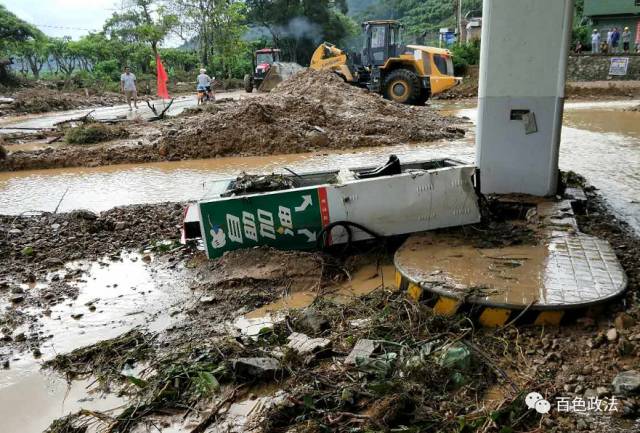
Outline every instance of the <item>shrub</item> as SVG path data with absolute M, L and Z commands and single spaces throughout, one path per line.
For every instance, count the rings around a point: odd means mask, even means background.
M 65 134 L 65 139 L 68 144 L 90 144 L 102 142 L 119 138 L 126 138 L 128 135 L 128 131 L 124 128 L 120 126 L 112 126 L 97 122 L 90 122 L 79 126 L 68 129 Z

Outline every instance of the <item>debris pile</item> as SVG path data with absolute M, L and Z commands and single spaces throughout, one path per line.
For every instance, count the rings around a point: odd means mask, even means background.
M 455 120 L 451 120 L 426 107 L 405 106 L 387 101 L 378 95 L 345 83 L 337 75 L 327 72 L 306 70 L 281 83 L 269 94 L 261 98 L 251 98 L 223 105 L 225 109 L 216 109 L 213 113 L 205 112 L 175 121 L 165 129 L 161 143 L 177 156 L 188 154 L 193 157 L 232 155 L 248 155 L 303 152 L 326 148 L 332 149 L 387 145 L 416 142 L 424 142 L 461 137 L 465 132 L 455 126 Z

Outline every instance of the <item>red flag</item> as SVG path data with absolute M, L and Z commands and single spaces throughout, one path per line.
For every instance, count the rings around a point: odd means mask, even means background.
M 159 55 L 156 56 L 157 76 L 157 95 L 164 99 L 169 99 L 169 96 L 167 87 L 167 83 L 168 77 L 166 72 L 164 68 Z

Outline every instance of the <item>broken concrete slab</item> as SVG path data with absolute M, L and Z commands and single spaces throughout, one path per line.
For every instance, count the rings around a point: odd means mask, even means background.
M 347 357 L 344 362 L 347 365 L 355 365 L 357 358 L 367 359 L 379 348 L 380 344 L 374 340 L 366 339 L 361 339 L 356 342 L 354 347 L 350 353 Z
M 315 309 L 311 308 L 306 308 L 303 312 L 302 316 L 296 324 L 300 329 L 307 331 L 312 334 L 317 334 L 329 328 L 329 323 L 326 318 L 319 314 Z
M 261 358 L 237 358 L 231 360 L 232 368 L 237 375 L 245 377 L 252 377 L 259 378 L 265 376 L 274 376 L 280 369 L 280 364 L 276 359 L 267 357 Z
M 304 334 L 295 332 L 288 336 L 289 343 L 286 346 L 301 355 L 308 355 L 328 349 L 331 345 L 331 340 L 324 338 L 311 338 Z

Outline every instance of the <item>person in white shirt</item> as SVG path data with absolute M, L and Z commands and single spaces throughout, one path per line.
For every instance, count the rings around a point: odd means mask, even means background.
M 130 72 L 130 68 L 125 66 L 124 72 L 121 76 L 120 80 L 121 86 L 121 90 L 124 94 L 130 111 L 132 110 L 131 103 L 132 98 L 133 100 L 135 109 L 138 109 L 137 104 L 137 99 L 136 78 L 134 74 Z
M 592 54 L 596 54 L 600 52 L 601 35 L 597 29 L 594 29 L 592 35 L 591 44 L 592 42 L 592 48 L 591 50 Z
M 200 73 L 197 77 L 198 104 L 203 103 L 206 95 L 211 99 L 215 99 L 215 94 L 212 95 L 212 78 L 206 74 L 206 69 L 200 68 Z

